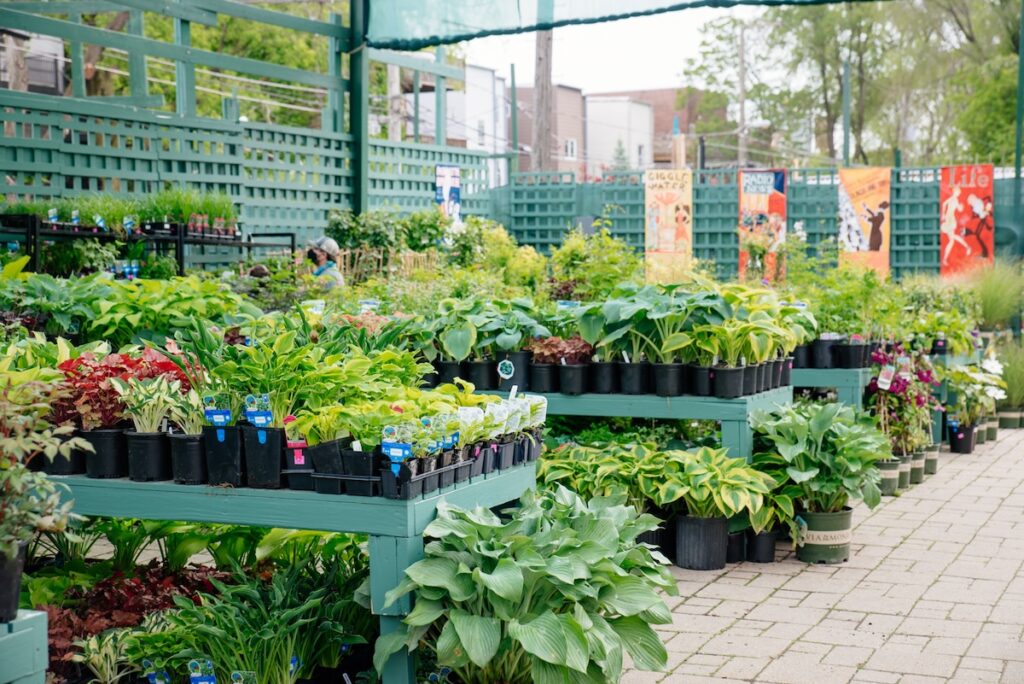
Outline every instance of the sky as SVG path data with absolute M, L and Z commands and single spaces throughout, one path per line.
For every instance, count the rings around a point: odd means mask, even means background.
M 699 8 L 604 23 L 561 27 L 554 30 L 553 79 L 554 83 L 581 88 L 587 93 L 650 88 L 678 87 L 685 84 L 683 71 L 686 60 L 699 54 L 702 24 L 722 16 L 749 16 L 751 8 L 719 9 Z M 510 62 L 515 64 L 517 85 L 533 86 L 535 36 L 531 33 L 478 39 L 465 44 L 467 63 L 496 69 L 500 75 L 508 76 Z

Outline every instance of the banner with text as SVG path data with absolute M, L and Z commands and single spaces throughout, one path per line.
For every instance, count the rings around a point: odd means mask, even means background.
M 693 172 L 688 169 L 653 169 L 645 172 L 645 258 L 648 281 L 667 283 L 675 281 L 691 268 L 692 252 Z
M 994 187 L 993 166 L 989 164 L 944 167 L 941 170 L 940 199 L 940 271 L 943 276 L 955 275 L 994 261 Z
M 871 268 L 883 276 L 890 272 L 890 198 L 891 170 L 887 168 L 865 168 L 851 169 L 839 169 L 840 182 L 839 191 L 839 234 L 840 262 L 844 264 L 860 264 Z
M 739 256 L 738 271 L 740 279 L 756 276 L 772 282 L 782 279 L 784 264 L 778 258 L 778 249 L 785 243 L 787 224 L 786 172 L 782 170 L 766 170 L 762 171 L 741 171 L 739 179 Z

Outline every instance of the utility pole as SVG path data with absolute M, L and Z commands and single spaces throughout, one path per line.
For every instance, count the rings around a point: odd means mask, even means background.
M 747 135 L 746 112 L 746 100 L 747 96 L 746 85 L 745 29 L 745 24 L 741 22 L 739 34 L 739 124 L 738 151 L 738 167 L 745 167 L 747 163 Z
M 552 82 L 552 68 L 553 34 L 551 30 L 536 32 L 535 86 L 534 91 L 534 108 L 531 157 L 531 171 L 551 171 L 551 122 L 553 87 Z
M 388 124 L 388 141 L 401 141 L 403 137 L 404 109 L 405 100 L 402 95 L 400 69 L 399 65 L 387 64 L 387 70 L 386 74 L 387 80 L 388 110 L 387 120 Z

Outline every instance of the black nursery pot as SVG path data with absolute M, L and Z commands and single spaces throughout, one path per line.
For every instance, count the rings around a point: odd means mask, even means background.
M 743 378 L 742 395 L 745 396 L 756 394 L 758 390 L 758 372 L 757 367 L 748 365 L 743 368 Z
M 170 446 L 165 433 L 160 432 L 150 433 L 140 433 L 133 431 L 126 431 L 125 436 L 127 442 L 129 474 L 131 480 L 141 482 L 170 480 L 172 476 Z
M 123 429 L 98 429 L 89 431 L 82 431 L 81 436 L 93 446 L 95 453 L 86 455 L 86 475 L 91 478 L 105 479 L 122 478 L 128 475 L 128 461 L 127 448 Z
M 743 395 L 745 375 L 744 368 L 738 368 L 720 367 L 713 369 L 714 379 L 714 395 L 719 398 L 737 398 Z
M 690 380 L 689 387 L 689 391 L 698 396 L 711 396 L 713 392 L 713 382 L 715 375 L 713 370 L 709 367 L 703 367 L 692 364 L 689 374 Z
M 477 390 L 491 390 L 497 388 L 498 382 L 496 367 L 496 362 L 492 360 L 474 361 L 465 362 L 467 379 Z
M 620 373 L 620 386 L 622 394 L 635 395 L 646 394 L 649 390 L 649 384 L 650 364 L 646 362 L 634 363 L 629 363 L 621 362 L 618 364 Z
M 794 357 L 788 357 L 782 360 L 782 368 L 780 378 L 780 386 L 788 386 L 792 384 L 792 380 L 791 375 L 792 371 L 795 366 L 795 361 Z
M 748 535 L 747 542 L 747 560 L 752 562 L 761 563 L 771 563 L 775 562 L 775 547 L 777 536 L 777 532 L 773 530 L 759 533 L 754 533 L 752 529 L 747 530 Z
M 504 354 L 499 356 L 499 361 L 502 359 L 508 359 L 513 365 L 513 372 L 512 377 L 507 379 L 498 377 L 498 389 L 508 391 L 514 386 L 518 386 L 518 392 L 526 391 L 531 389 L 529 381 L 530 377 L 530 363 L 532 359 L 532 352 L 526 351 L 519 351 Z
M 281 477 L 283 466 L 285 434 L 282 428 L 243 426 L 242 430 L 246 459 L 246 482 L 249 487 L 275 489 L 281 488 Z
M 818 339 L 813 342 L 812 350 L 813 362 L 813 368 L 823 369 L 833 368 L 833 348 L 836 344 L 836 340 L 828 339 Z
M 960 425 L 956 427 L 949 426 L 949 439 L 950 449 L 953 453 L 964 454 L 969 454 L 973 453 L 975 445 L 975 431 L 974 426 L 968 426 Z
M 181 433 L 173 433 L 168 435 L 172 468 L 172 476 L 175 483 L 190 485 L 197 485 L 205 483 L 207 479 L 206 461 L 204 451 L 203 435 L 188 435 Z
M 803 369 L 812 367 L 811 363 L 812 359 L 811 349 L 809 345 L 799 345 L 795 347 L 793 354 L 793 367 L 796 368 Z
M 41 456 L 35 458 L 30 461 L 30 467 L 34 470 L 39 469 L 49 475 L 70 475 L 86 473 L 86 452 L 74 448 L 68 456 L 57 453 L 52 460 Z M 80 437 L 82 433 L 76 430 L 73 436 Z
M 933 341 L 933 343 L 930 352 L 931 355 L 946 355 L 948 350 L 947 343 L 946 339 L 937 339 Z
M 439 384 L 450 383 L 454 382 L 455 378 L 459 377 L 463 377 L 461 362 L 455 361 L 437 361 L 435 365 L 437 370 Z
M 686 365 L 681 363 L 670 363 L 668 364 L 651 364 L 651 371 L 653 375 L 656 395 L 664 397 L 670 397 L 681 396 L 685 390 Z
M 866 344 L 836 344 L 833 348 L 833 357 L 834 365 L 839 368 L 848 369 L 859 368 L 863 366 Z
M 559 387 L 558 383 L 559 377 L 558 367 L 554 364 L 547 364 L 531 363 L 529 368 L 530 370 L 530 387 L 533 392 L 542 393 L 553 393 L 558 391 Z
M 498 442 L 497 447 L 494 451 L 494 463 L 496 469 L 506 469 L 511 468 L 514 464 L 516 445 L 516 441 Z
M 676 521 L 676 565 L 683 568 L 695 570 L 712 570 L 725 568 L 727 560 L 728 538 L 728 519 L 723 517 L 713 518 L 696 518 L 688 516 L 679 516 Z
M 285 486 L 292 490 L 314 490 L 314 484 L 312 476 L 314 469 L 308 452 L 309 448 L 305 441 L 286 441 L 284 456 L 285 467 L 282 472 L 285 479 Z
M 572 395 L 579 395 L 585 392 L 587 388 L 588 370 L 588 364 L 574 364 L 572 365 L 558 365 L 558 378 L 560 390 L 563 394 Z
M 591 364 L 590 373 L 590 391 L 594 393 L 603 394 L 611 394 L 618 393 L 619 389 L 619 376 L 617 364 L 613 362 L 596 362 Z
M 332 440 L 312 446 L 307 446 L 304 453 L 316 473 L 321 474 L 339 475 L 344 474 L 341 453 L 341 442 L 337 440 Z
M 245 465 L 242 457 L 241 440 L 240 430 L 237 426 L 216 427 L 212 426 L 203 426 L 203 440 L 205 447 L 207 469 L 209 484 L 214 485 L 221 485 L 225 484 L 237 487 L 241 486 L 245 472 Z
M 767 391 L 770 387 L 771 365 L 767 363 L 763 363 L 756 366 L 757 370 L 758 386 L 758 392 L 762 392 Z
M 741 531 L 728 534 L 726 563 L 738 563 L 746 560 L 747 554 L 747 540 L 746 531 Z
M 21 582 L 26 556 L 27 542 L 22 542 L 17 545 L 17 551 L 12 557 L 0 553 L 0 623 L 12 622 L 17 616 L 19 605 Z
M 439 375 L 435 369 L 434 371 L 424 374 L 421 381 L 421 386 L 428 389 L 436 387 L 439 381 Z
M 342 468 L 348 475 L 366 478 L 371 478 L 374 474 L 375 452 L 356 451 L 349 449 L 341 449 Z M 373 479 L 361 480 L 352 479 L 345 482 L 345 492 L 350 495 L 361 496 L 375 496 Z
M 789 362 L 785 359 L 778 359 L 770 363 L 772 371 L 772 380 L 770 384 L 771 389 L 777 388 L 783 385 L 782 380 L 785 366 Z

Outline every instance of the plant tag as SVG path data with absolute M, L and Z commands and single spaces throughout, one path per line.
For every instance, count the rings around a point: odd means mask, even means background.
M 230 673 L 232 684 L 258 684 L 257 676 L 255 672 L 251 671 L 234 671 Z M 290 675 L 293 672 L 291 664 L 289 670 Z M 293 661 L 297 659 L 294 656 Z
M 93 216 L 94 224 L 101 229 L 105 231 L 107 230 L 107 226 L 104 219 L 101 215 L 97 214 Z
M 272 412 L 263 410 L 245 410 L 245 418 L 253 425 L 260 428 L 269 427 L 271 424 L 273 419 Z
M 125 216 L 122 221 L 122 226 L 129 235 L 135 227 L 135 220 L 133 216 Z
M 208 408 L 204 410 L 205 419 L 212 425 L 219 427 L 224 427 L 230 424 L 232 417 L 232 412 L 227 409 Z
M 380 301 L 375 299 L 362 299 L 358 301 L 360 308 L 360 314 L 364 313 L 377 311 L 380 306 Z
M 507 358 L 497 363 L 497 372 L 500 378 L 504 380 L 507 380 L 512 378 L 515 372 L 515 366 L 513 362 Z
M 362 451 L 361 443 L 359 440 L 355 440 L 352 444 L 352 450 L 355 451 Z
M 565 358 L 561 356 L 560 361 L 560 362 L 562 366 L 566 366 L 568 365 Z
M 400 466 L 403 462 L 409 460 L 413 457 L 412 444 L 399 442 L 383 441 L 381 444 L 382 453 L 390 460 L 392 473 L 398 476 Z
M 895 375 L 895 371 L 892 365 L 886 365 L 880 372 L 877 383 L 880 390 L 886 391 L 890 388 L 893 379 Z
M 556 303 L 556 308 L 559 310 L 570 310 L 578 308 L 581 306 L 581 302 L 577 301 L 567 300 L 558 300 Z
M 47 217 L 49 223 L 57 223 L 58 219 L 58 210 L 54 207 L 48 208 Z
M 81 222 L 79 210 L 76 209 L 71 211 L 71 222 L 74 227 L 80 225 L 80 220 Z
M 508 401 L 513 401 L 516 397 L 518 389 L 518 385 L 513 385 L 510 390 L 508 398 Z
M 300 659 L 296 656 L 292 656 L 290 660 L 289 667 L 289 675 L 294 677 L 299 668 L 301 664 Z
M 625 363 L 630 363 L 630 359 L 628 353 L 624 350 L 623 349 L 622 353 Z
M 216 684 L 216 679 L 212 662 L 208 660 L 202 663 L 196 660 L 191 660 L 188 665 L 190 684 Z

